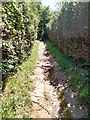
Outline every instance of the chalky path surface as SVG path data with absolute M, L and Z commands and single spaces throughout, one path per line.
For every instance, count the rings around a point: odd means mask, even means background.
M 48 79 L 49 71 L 52 67 L 49 61 L 50 57 L 45 50 L 46 48 L 44 43 L 42 42 L 41 41 L 39 48 L 39 54 L 37 62 L 35 68 L 34 72 L 34 76 L 33 79 L 35 88 L 31 96 L 31 98 L 33 102 L 31 114 L 33 118 L 57 118 L 58 116 L 59 104 L 58 97 L 56 91 L 56 89 L 51 85 L 49 80 Z

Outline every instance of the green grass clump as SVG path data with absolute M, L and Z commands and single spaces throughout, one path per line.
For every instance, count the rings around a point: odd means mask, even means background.
M 20 117 L 19 118 L 30 115 L 30 108 L 32 104 L 30 92 L 34 89 L 34 87 L 32 83 L 32 81 L 30 77 L 33 75 L 33 72 L 32 72 L 36 62 L 36 60 L 38 56 L 38 51 L 39 43 L 41 42 L 37 41 L 33 44 L 32 52 L 31 50 L 31 55 L 28 57 L 26 61 L 25 60 L 21 66 L 19 66 L 19 70 L 18 71 L 13 77 L 9 78 L 8 78 L 5 90 L 4 91 L 2 94 L 2 97 L 0 98 L 2 102 L 2 107 L 0 109 L 0 113 L 3 119 L 4 118 L 16 118 Z
M 69 81 L 69 84 L 74 86 L 78 92 L 78 96 L 80 100 L 81 97 L 82 102 L 86 102 L 85 103 L 89 102 L 88 97 L 87 81 L 89 79 L 88 76 L 88 70 L 84 69 L 82 69 L 76 66 L 75 62 L 72 61 L 74 60 L 68 59 L 68 58 L 55 44 L 50 41 L 46 41 L 47 47 L 52 55 L 57 61 L 62 69 L 62 72 L 63 70 L 66 74 Z

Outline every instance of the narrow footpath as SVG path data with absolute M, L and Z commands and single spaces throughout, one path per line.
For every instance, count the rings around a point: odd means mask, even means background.
M 56 90 L 50 83 L 50 81 L 48 79 L 49 71 L 52 67 L 50 63 L 50 56 L 49 56 L 45 54 L 45 50 L 46 48 L 44 43 L 42 42 L 41 41 L 39 48 L 39 54 L 37 62 L 35 67 L 33 80 L 34 82 L 35 89 L 32 94 L 31 97 L 31 98 L 33 102 L 32 110 L 31 114 L 33 117 L 34 118 L 54 118 L 58 117 L 57 115 L 59 108 L 59 102 Z
M 68 88 L 67 80 L 66 76 L 64 74 L 61 70 L 61 69 L 56 61 L 55 61 L 47 50 L 47 49 L 46 45 L 42 42 L 41 41 L 39 48 L 39 52 L 37 61 L 35 67 L 34 71 L 34 75 L 31 77 L 34 85 L 34 90 L 31 94 L 32 103 L 31 116 L 34 118 L 71 118 L 82 118 L 85 116 L 86 112 L 83 108 L 78 102 L 75 98 L 76 93 L 69 87 Z

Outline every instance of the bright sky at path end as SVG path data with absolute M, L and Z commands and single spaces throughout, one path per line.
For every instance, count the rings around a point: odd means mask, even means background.
M 42 4 L 45 6 L 49 6 L 52 10 L 55 10 L 56 1 L 58 0 L 42 0 Z

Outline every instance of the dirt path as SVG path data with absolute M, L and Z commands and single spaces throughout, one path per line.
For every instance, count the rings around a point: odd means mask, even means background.
M 67 83 L 67 79 L 63 72 L 61 71 L 59 66 L 58 64 L 46 50 L 46 47 L 44 43 L 42 42 L 41 41 L 39 48 L 39 53 L 37 62 L 35 68 L 34 72 L 34 76 L 32 77 L 35 88 L 31 95 L 31 98 L 33 102 L 32 107 L 31 114 L 33 118 L 63 118 L 68 116 L 66 111 L 69 110 L 71 113 L 71 117 L 74 118 L 83 118 L 85 115 L 85 111 L 75 98 L 76 93 L 69 87 Z M 59 94 L 63 93 L 62 99 L 61 96 L 56 95 L 58 90 L 61 93 Z M 61 102 L 62 100 L 66 102 Z M 60 99 L 58 98 L 60 97 Z M 66 103 L 68 104 L 65 104 Z
M 50 86 L 50 81 L 48 80 L 49 70 L 53 68 L 52 67 L 50 63 L 50 58 L 47 54 L 46 52 L 45 54 L 45 49 L 46 49 L 44 44 L 42 41 L 40 44 L 39 50 L 39 54 L 36 66 L 34 72 L 34 84 L 35 88 L 31 96 L 31 98 L 33 102 L 31 114 L 33 117 L 34 118 L 56 118 L 58 117 L 59 103 L 58 97 L 56 91 L 56 90 L 51 84 Z

